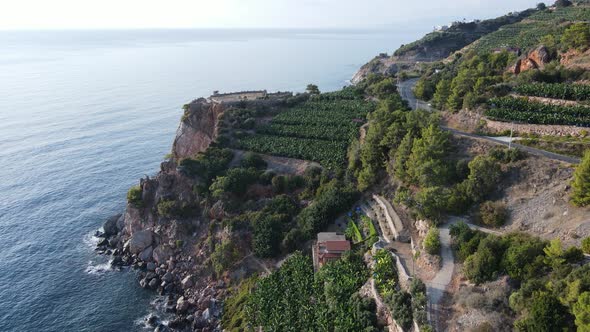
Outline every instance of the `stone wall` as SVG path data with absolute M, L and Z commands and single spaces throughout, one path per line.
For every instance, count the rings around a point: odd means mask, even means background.
M 527 124 L 522 124 L 496 121 L 488 119 L 485 119 L 488 130 L 492 132 L 499 132 L 508 131 L 512 129 L 516 132 L 522 134 L 522 133 L 543 135 L 562 136 L 572 135 L 573 136 L 581 136 L 582 131 L 589 131 L 590 128 L 570 126 L 560 125 L 549 125 Z

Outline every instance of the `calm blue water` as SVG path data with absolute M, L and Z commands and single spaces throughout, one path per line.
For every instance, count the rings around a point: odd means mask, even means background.
M 94 254 L 92 234 L 107 217 L 124 210 L 126 190 L 145 174 L 153 174 L 171 145 L 181 113 L 180 105 L 199 96 L 207 96 L 214 90 L 224 91 L 257 89 L 302 91 L 308 83 L 317 83 L 321 90 L 334 90 L 345 84 L 359 66 L 379 52 L 390 52 L 402 43 L 414 40 L 420 33 L 397 33 L 390 31 L 318 31 L 153 30 L 149 31 L 21 32 L 0 32 L 0 217 L 0 331 L 118 331 L 141 330 L 136 322 L 150 312 L 154 293 L 139 288 L 133 271 L 110 271 L 103 258 Z

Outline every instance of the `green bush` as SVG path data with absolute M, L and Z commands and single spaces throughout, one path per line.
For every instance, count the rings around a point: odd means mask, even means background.
M 130 188 L 127 194 L 127 200 L 129 204 L 131 204 L 136 207 L 139 208 L 143 207 L 142 195 L 142 191 L 141 186 L 137 185 Z
M 245 168 L 249 168 L 264 169 L 267 167 L 267 164 L 260 155 L 251 152 L 247 152 L 244 156 L 240 163 L 241 167 Z
M 562 36 L 561 42 L 564 47 L 569 48 L 574 48 L 583 51 L 587 50 L 589 46 L 590 42 L 590 25 L 587 23 L 575 23 L 565 30 Z
M 213 197 L 217 198 L 221 198 L 229 194 L 240 196 L 245 194 L 249 186 L 257 182 L 259 177 L 259 171 L 253 168 L 233 168 L 228 170 L 225 176 L 219 176 L 214 180 L 209 189 Z
M 590 150 L 587 150 L 584 155 L 579 165 L 577 166 L 573 176 L 571 200 L 574 205 L 582 207 L 590 205 Z
M 582 240 L 582 249 L 584 253 L 589 254 L 590 254 L 590 237 L 586 237 L 586 238 Z
M 235 242 L 229 239 L 222 242 L 221 245 L 217 245 L 214 251 L 211 256 L 211 261 L 214 269 L 217 275 L 219 276 L 232 265 L 239 260 L 242 255 L 240 251 L 236 245 L 235 246 Z
M 480 223 L 486 226 L 493 227 L 499 227 L 503 225 L 506 221 L 508 216 L 508 212 L 504 203 L 498 202 L 486 201 L 480 205 L 479 212 L 477 218 Z
M 404 331 L 408 331 L 412 326 L 413 321 L 412 304 L 412 299 L 410 294 L 404 291 L 393 293 L 388 302 L 391 309 L 392 315 L 398 324 L 402 327 Z
M 526 156 L 525 152 L 517 148 L 508 149 L 506 148 L 493 148 L 489 153 L 490 157 L 501 163 L 505 164 L 513 162 L 524 159 Z
M 423 244 L 424 248 L 429 254 L 434 255 L 439 255 L 441 246 L 439 232 L 438 228 L 434 227 L 431 227 L 428 232 L 424 240 Z
M 195 215 L 198 211 L 198 207 L 196 204 L 192 204 L 185 202 L 180 202 L 170 199 L 161 199 L 157 205 L 157 210 L 159 215 L 163 217 L 169 218 L 178 217 L 189 217 Z
M 177 208 L 177 204 L 175 200 L 174 200 L 163 199 L 158 202 L 157 206 L 158 214 L 161 216 L 169 218 L 174 216 L 176 214 Z
M 254 276 L 243 280 L 240 284 L 238 288 L 231 292 L 231 294 L 224 301 L 223 312 L 221 322 L 223 328 L 228 331 L 248 331 L 248 322 L 246 316 L 245 307 L 249 297 L 255 286 L 258 278 Z
M 497 187 L 501 177 L 501 169 L 499 164 L 495 160 L 488 156 L 476 156 L 469 164 L 470 172 L 468 178 L 465 182 L 465 193 L 473 202 L 479 202 L 494 191 Z

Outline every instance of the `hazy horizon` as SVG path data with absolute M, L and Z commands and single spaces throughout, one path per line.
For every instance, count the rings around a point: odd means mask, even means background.
M 534 7 L 538 1 L 524 0 L 500 0 L 492 2 L 480 0 L 463 0 L 447 1 L 425 0 L 418 3 L 409 3 L 396 0 L 368 0 L 363 2 L 348 0 L 306 0 L 297 2 L 289 0 L 224 0 L 195 2 L 188 0 L 172 0 L 165 3 L 153 0 L 128 0 L 124 2 L 113 0 L 94 1 L 62 0 L 47 1 L 39 0 L 21 0 L 4 4 L 0 13 L 0 30 L 118 30 L 141 29 L 218 29 L 222 28 L 243 29 L 364 29 L 398 28 L 413 24 L 423 26 L 443 24 L 454 20 L 495 17 L 514 11 Z

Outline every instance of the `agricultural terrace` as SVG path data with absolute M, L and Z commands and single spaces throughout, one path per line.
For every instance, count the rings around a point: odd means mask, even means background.
M 561 83 L 533 83 L 529 84 L 521 84 L 515 88 L 515 92 L 523 95 L 559 99 L 578 101 L 585 101 L 590 100 L 590 85 Z
M 590 107 L 579 105 L 553 105 L 529 100 L 526 98 L 502 97 L 503 98 L 493 98 L 489 101 L 491 108 L 485 111 L 485 115 L 490 118 L 502 121 L 514 121 L 522 123 L 552 125 L 571 125 L 585 127 L 590 126 Z
M 556 36 L 561 35 L 567 26 L 562 23 L 567 22 L 590 21 L 590 7 L 584 5 L 560 8 L 553 10 L 546 10 L 537 12 L 526 19 L 518 23 L 507 25 L 494 32 L 484 36 L 473 45 L 473 48 L 479 52 L 488 52 L 498 48 L 513 47 L 524 49 L 531 48 L 540 44 L 542 38 L 548 35 Z
M 307 101 L 290 108 L 274 117 L 269 124 L 259 126 L 255 129 L 255 133 L 243 137 L 236 143 L 238 148 L 266 154 L 315 161 L 328 168 L 334 169 L 342 167 L 346 161 L 346 154 L 349 143 L 358 136 L 360 126 L 366 121 L 367 114 L 375 108 L 374 103 L 365 100 L 360 92 L 353 86 L 340 91 L 313 96 Z
M 358 207 L 353 211 L 348 213 L 348 224 L 345 233 L 346 237 L 352 241 L 355 244 L 363 243 L 367 247 L 371 247 L 374 243 L 378 241 L 378 234 L 373 221 L 369 217 L 362 213 L 361 209 Z

